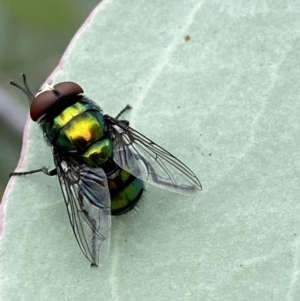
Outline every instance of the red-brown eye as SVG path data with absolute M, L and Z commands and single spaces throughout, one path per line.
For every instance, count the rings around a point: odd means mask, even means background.
M 54 86 L 54 90 L 56 90 L 61 94 L 65 96 L 69 96 L 76 95 L 83 93 L 85 93 L 84 92 L 81 86 L 80 87 L 77 83 L 71 82 L 62 82 L 55 85 Z
M 56 101 L 57 100 L 55 94 L 51 91 L 45 91 L 40 94 L 35 98 L 34 99 L 30 107 L 30 114 L 31 118 L 33 121 L 37 121 L 40 117 L 47 113 L 47 112 L 50 108 Z
M 36 121 L 41 117 L 48 112 L 48 110 L 54 105 L 57 100 L 57 98 L 55 94 L 50 90 L 46 90 L 48 91 L 43 92 L 36 97 L 33 101 L 30 107 L 30 114 L 32 121 Z M 62 95 L 65 96 L 69 96 L 76 95 L 80 94 L 84 92 L 82 88 L 77 84 L 73 82 L 62 82 L 53 86 L 54 89 Z

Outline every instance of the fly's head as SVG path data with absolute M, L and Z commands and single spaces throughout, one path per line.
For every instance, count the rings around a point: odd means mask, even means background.
M 26 79 L 26 74 L 22 73 L 23 82 L 24 86 L 22 86 L 12 81 L 8 82 L 12 85 L 16 87 L 26 94 L 29 100 L 30 106 L 30 115 L 32 120 L 36 122 L 40 120 L 44 115 L 48 113 L 51 108 L 67 97 L 77 96 L 78 95 L 84 93 L 84 92 L 81 86 L 74 82 L 62 82 L 57 84 L 53 86 L 49 86 L 44 90 L 39 93 L 35 96 L 28 87 Z

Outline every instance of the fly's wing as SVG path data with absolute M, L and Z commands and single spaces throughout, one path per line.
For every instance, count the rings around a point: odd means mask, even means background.
M 114 152 L 113 159 L 120 167 L 143 181 L 148 182 L 161 188 L 175 192 L 185 194 L 192 194 L 202 189 L 201 183 L 194 173 L 190 169 L 174 156 L 137 131 L 130 127 L 123 121 L 119 121 L 112 117 L 105 115 L 112 140 L 114 144 Z
M 110 209 L 110 195 L 108 187 L 106 175 L 101 168 L 93 168 L 86 165 L 78 165 L 72 157 L 65 156 L 54 150 L 54 159 L 60 184 L 67 208 L 70 221 L 77 241 L 82 251 L 89 261 L 94 265 L 99 265 L 99 258 L 102 262 L 107 258 L 109 250 L 111 220 Z

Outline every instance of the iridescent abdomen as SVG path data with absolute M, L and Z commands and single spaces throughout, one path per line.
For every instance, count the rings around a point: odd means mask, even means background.
M 119 169 L 114 176 L 113 179 L 108 178 L 108 183 L 111 196 L 111 215 L 121 215 L 126 213 L 135 207 L 140 199 L 143 193 L 143 182 L 126 171 L 122 169 Z

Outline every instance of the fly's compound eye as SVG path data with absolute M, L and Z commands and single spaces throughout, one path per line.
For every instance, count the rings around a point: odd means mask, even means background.
M 66 96 L 72 96 L 80 94 L 84 92 L 81 86 L 80 87 L 77 83 L 71 82 L 62 82 L 55 85 L 53 86 L 54 90 L 58 91 L 61 95 Z
M 77 84 L 73 82 L 62 82 L 53 86 L 52 90 L 48 90 L 41 93 L 33 100 L 31 105 L 30 108 L 30 114 L 32 121 L 36 121 L 45 114 L 49 111 L 49 110 L 56 102 L 59 99 L 57 95 L 66 96 L 74 96 L 80 94 L 84 92 L 82 88 Z M 55 91 L 56 93 L 53 92 Z

